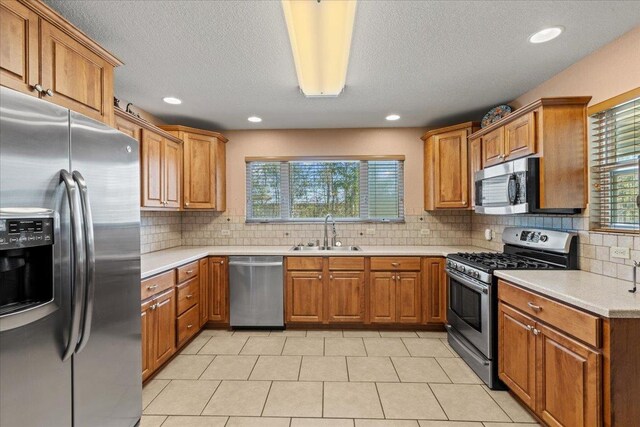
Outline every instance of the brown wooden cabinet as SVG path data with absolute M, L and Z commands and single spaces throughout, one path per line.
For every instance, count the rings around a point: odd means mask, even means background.
M 429 211 L 439 209 L 467 209 L 471 207 L 470 200 L 470 180 L 468 135 L 478 130 L 478 123 L 468 122 L 457 125 L 429 131 L 422 136 L 424 143 L 424 196 L 425 210 Z
M 589 329 L 588 319 L 592 315 L 585 313 L 582 321 L 576 310 L 545 298 L 544 303 L 539 302 L 534 294 L 501 281 L 499 286 L 498 347 L 498 370 L 500 379 L 549 426 L 560 427 L 575 427 L 600 426 L 603 422 L 603 385 L 602 351 L 597 348 L 597 344 L 588 345 L 569 335 L 564 329 L 573 330 L 577 327 Z M 529 315 L 519 308 L 526 299 L 536 315 Z M 588 330 L 580 336 L 588 337 L 592 334 Z M 539 315 L 545 315 L 544 322 Z
M 141 156 L 141 204 L 142 208 L 179 210 L 181 203 L 181 173 L 182 161 L 181 144 L 175 140 L 171 140 L 159 134 L 147 129 L 142 129 Z
M 369 291 L 370 295 L 369 319 L 371 323 L 394 323 L 417 324 L 421 319 L 421 278 L 419 272 L 388 272 L 376 271 L 370 273 Z
M 540 157 L 538 174 L 539 184 L 539 209 L 585 209 L 587 200 L 587 107 L 590 97 L 563 97 L 561 98 L 543 98 L 520 108 L 500 120 L 468 136 L 470 141 L 480 140 L 483 168 L 531 155 Z
M 482 145 L 480 137 L 469 141 L 469 150 L 470 190 L 470 206 L 473 208 L 475 205 L 476 196 L 475 193 L 475 173 L 483 169 L 482 156 Z
M 226 257 L 208 257 L 208 284 L 207 293 L 208 315 L 208 322 L 226 324 L 229 322 L 228 304 L 228 274 L 227 261 Z
M 441 257 L 427 257 L 422 259 L 422 301 L 423 307 L 422 322 L 428 324 L 445 324 L 447 319 L 446 315 L 447 311 L 447 279 L 445 269 L 445 259 Z
M 286 302 L 285 313 L 287 322 L 316 323 L 323 323 L 325 319 L 323 305 L 323 277 L 322 270 L 316 271 L 287 271 L 286 276 Z
M 154 347 L 153 343 L 154 339 L 154 334 L 153 313 L 151 309 L 153 302 L 151 299 L 150 301 L 146 301 L 141 304 L 141 332 L 142 354 L 142 380 L 145 380 L 152 374 L 154 361 L 153 357 Z
M 209 301 L 208 303 L 209 293 L 208 287 L 209 283 L 209 262 L 208 258 L 204 258 L 199 261 L 199 275 L 200 297 L 199 312 L 200 310 L 200 327 L 202 327 L 207 323 L 209 315 L 208 313 Z
M 211 210 L 222 211 L 226 210 L 226 144 L 228 140 L 222 135 L 216 132 L 176 125 L 160 127 L 184 141 L 183 164 L 183 186 L 184 190 L 182 206 L 186 210 Z
M 362 323 L 365 319 L 365 275 L 364 271 L 330 271 L 327 286 L 327 321 L 330 323 L 340 323 L 345 322 L 354 323 Z
M 33 96 L 37 96 L 111 125 L 113 124 L 113 69 L 123 63 L 98 45 L 54 11 L 42 2 L 21 0 L 15 1 L 1 0 L 0 5 L 0 37 L 2 44 L 0 51 L 0 84 Z
M 152 317 L 154 346 L 153 355 L 153 364 L 154 368 L 160 366 L 170 358 L 176 352 L 176 313 L 175 290 L 171 289 L 154 298 L 153 304 L 151 305 Z
M 416 324 L 420 323 L 421 317 L 421 276 L 420 272 L 401 272 L 396 274 L 396 296 L 397 318 L 397 323 Z

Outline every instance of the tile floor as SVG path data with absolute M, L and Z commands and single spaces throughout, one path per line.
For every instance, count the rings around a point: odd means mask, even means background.
M 489 390 L 482 382 L 448 346 L 444 332 L 345 331 L 236 331 L 204 330 L 143 388 L 143 414 L 141 427 L 268 426 L 305 427 L 498 427 L 537 426 L 536 421 L 506 392 Z

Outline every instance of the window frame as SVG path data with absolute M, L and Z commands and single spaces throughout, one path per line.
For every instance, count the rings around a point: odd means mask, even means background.
M 368 182 L 368 170 L 363 177 L 363 165 L 360 163 L 359 188 L 359 211 L 361 216 L 356 218 L 344 218 L 336 217 L 334 221 L 342 223 L 405 223 L 404 165 L 405 161 L 405 155 L 355 156 L 297 156 L 275 157 L 245 157 L 245 223 L 257 224 L 264 223 L 315 224 L 324 222 L 324 217 L 318 218 L 291 218 L 291 198 L 289 186 L 289 176 L 290 170 L 288 166 L 290 162 L 355 161 L 361 162 L 378 161 L 399 161 L 398 186 L 398 217 L 390 218 L 369 218 L 368 205 L 369 193 Z M 281 192 L 280 197 L 280 216 L 272 218 L 254 218 L 252 214 L 253 209 L 251 197 L 252 184 L 250 173 L 250 165 L 257 162 L 281 162 L 280 177 Z M 367 190 L 363 192 L 362 187 L 363 183 L 367 184 Z M 364 212 L 368 217 L 362 217 Z

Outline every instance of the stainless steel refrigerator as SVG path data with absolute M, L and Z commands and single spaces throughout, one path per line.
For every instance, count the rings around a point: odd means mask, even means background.
M 45 101 L 2 87 L 0 91 L 0 426 L 59 426 L 134 426 L 141 416 L 141 383 L 140 272 L 139 155 L 138 142 L 103 124 Z

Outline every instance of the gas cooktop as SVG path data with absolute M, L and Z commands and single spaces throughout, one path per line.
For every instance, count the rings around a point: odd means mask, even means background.
M 513 254 L 503 253 L 456 253 L 448 255 L 448 259 L 460 262 L 464 264 L 489 273 L 497 269 L 547 269 L 558 268 L 556 265 Z

